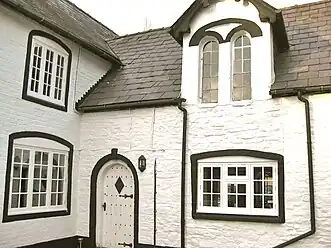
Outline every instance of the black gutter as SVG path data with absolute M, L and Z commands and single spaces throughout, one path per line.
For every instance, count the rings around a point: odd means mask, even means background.
M 122 66 L 123 65 L 121 61 L 113 55 L 109 53 L 109 52 L 83 40 L 78 38 L 74 35 L 60 27 L 29 11 L 23 8 L 21 5 L 6 1 L 0 1 L 4 4 L 16 11 L 36 21 L 40 24 L 52 30 L 60 35 L 69 39 L 70 40 L 75 42 L 83 47 L 88 50 L 96 54 L 102 58 L 113 63 L 114 63 L 118 64 Z
M 311 86 L 299 88 L 289 88 L 275 89 L 271 89 L 269 93 L 274 98 L 280 97 L 297 96 L 299 91 L 305 94 L 319 94 L 330 93 L 331 91 L 331 86 L 329 85 L 320 85 L 318 86 Z
M 175 99 L 161 99 L 151 100 L 141 101 L 129 102 L 110 104 L 101 105 L 93 106 L 81 106 L 83 107 L 76 106 L 77 110 L 83 113 L 94 112 L 112 111 L 116 110 L 135 109 L 139 108 L 158 107 L 171 106 L 175 106 L 185 100 L 181 98 L 177 98 Z
M 281 244 L 274 247 L 272 248 L 282 248 L 292 244 L 298 241 L 313 235 L 316 231 L 315 207 L 314 184 L 313 169 L 312 146 L 311 124 L 310 119 L 310 113 L 309 100 L 303 97 L 301 91 L 298 91 L 297 96 L 299 100 L 305 104 L 306 127 L 307 139 L 308 164 L 309 179 L 309 183 L 310 205 L 310 220 L 311 226 L 310 231 L 307 232 Z
M 188 114 L 186 109 L 181 105 L 183 101 L 179 101 L 178 107 L 183 113 L 183 125 L 182 146 L 182 156 L 181 177 L 181 246 L 179 247 L 184 248 L 185 246 L 185 182 L 186 178 L 185 174 L 186 166 L 186 154 L 187 134 L 187 118 Z

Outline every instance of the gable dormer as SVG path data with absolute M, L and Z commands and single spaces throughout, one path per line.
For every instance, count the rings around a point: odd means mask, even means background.
M 196 0 L 172 27 L 172 36 L 183 46 L 182 77 L 182 97 L 187 99 L 187 103 L 191 104 L 204 103 L 213 103 L 224 104 L 266 99 L 270 98 L 269 91 L 275 79 L 274 68 L 274 57 L 277 52 L 282 52 L 288 48 L 288 41 L 281 12 L 263 1 L 257 0 Z

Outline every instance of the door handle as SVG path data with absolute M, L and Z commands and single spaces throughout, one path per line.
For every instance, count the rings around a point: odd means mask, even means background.
M 122 242 L 124 243 L 119 243 L 117 244 L 125 247 L 132 247 L 132 243 L 128 243 Z
M 133 194 L 128 195 L 126 194 L 122 195 L 119 195 L 119 197 L 122 197 L 126 199 L 127 198 L 129 198 L 133 199 Z
M 102 206 L 104 210 L 105 212 L 106 210 L 106 202 L 104 202 Z

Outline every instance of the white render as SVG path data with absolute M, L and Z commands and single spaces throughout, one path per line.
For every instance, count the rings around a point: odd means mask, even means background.
M 111 64 L 74 43 L 58 35 L 26 17 L 0 5 L 0 14 L 1 18 L 0 27 L 1 38 L 0 43 L 0 82 L 1 86 L 0 97 L 1 101 L 0 110 L 0 213 L 0 247 L 9 248 L 69 237 L 76 235 L 77 198 L 75 197 L 78 185 L 77 183 L 72 184 L 72 210 L 70 216 L 27 220 L 2 223 L 3 211 L 4 189 L 7 158 L 8 138 L 10 133 L 25 131 L 38 131 L 53 134 L 66 139 L 74 145 L 73 182 L 77 182 L 79 178 L 77 177 L 79 153 L 79 131 L 81 115 L 74 110 L 74 104 L 111 66 Z M 31 30 L 41 30 L 49 33 L 61 39 L 72 51 L 72 61 L 70 87 L 68 102 L 68 113 L 27 101 L 22 99 L 22 92 L 28 37 Z
M 210 107 L 202 107 L 202 105 L 187 105 L 189 119 L 188 126 L 188 146 L 186 170 L 186 246 L 192 248 L 200 247 L 209 248 L 222 246 L 227 248 L 240 247 L 247 248 L 272 247 L 310 230 L 307 149 L 304 104 L 295 97 L 258 101 L 242 106 L 227 105 Z M 139 230 L 139 243 L 153 244 L 153 186 L 152 181 L 154 159 L 157 159 L 157 212 L 157 245 L 180 247 L 180 179 L 181 157 L 181 112 L 174 107 L 162 108 L 116 112 L 85 114 L 82 119 L 81 132 L 82 147 L 80 165 L 81 182 L 80 187 L 79 235 L 88 235 L 89 188 L 91 171 L 98 160 L 105 155 L 110 153 L 111 148 L 119 148 L 119 153 L 127 157 L 137 166 L 137 160 L 142 153 L 147 158 L 147 170 L 141 174 L 138 170 L 140 191 Z M 223 149 L 250 149 L 278 153 L 284 156 L 285 178 L 285 212 L 286 224 L 251 223 L 241 222 L 201 220 L 193 220 L 191 216 L 191 203 L 190 154 Z M 313 139 L 317 232 L 311 237 L 288 247 L 326 248 L 331 245 L 329 220 L 330 195 L 331 187 L 327 182 L 331 174 L 328 168 L 328 161 L 331 156 L 328 150 L 331 144 L 330 135 L 325 131 L 331 123 L 331 117 L 325 115 L 325 110 L 331 107 L 331 94 L 310 96 Z M 89 129 L 94 123 L 95 129 Z
M 256 9 L 250 6 L 248 11 L 236 10 L 241 3 L 225 0 L 198 15 L 193 21 L 190 34 L 184 37 L 182 96 L 188 100 L 184 106 L 188 111 L 188 129 L 186 163 L 186 214 L 186 248 L 270 248 L 306 232 L 310 229 L 307 149 L 304 104 L 295 97 L 271 99 L 269 89 L 274 79 L 272 60 L 272 37 L 269 23 L 260 23 Z M 0 34 L 6 34 L 6 39 L 0 39 L 0 64 L 6 66 L 0 66 L 0 83 L 3 88 L 0 92 L 0 220 L 2 220 L 4 187 L 7 158 L 8 137 L 11 133 L 23 131 L 37 131 L 49 133 L 62 137 L 74 145 L 74 153 L 72 195 L 72 210 L 70 216 L 0 223 L 0 248 L 9 248 L 80 235 L 89 237 L 90 181 L 93 168 L 102 157 L 111 153 L 111 148 L 118 148 L 118 153 L 130 159 L 137 171 L 139 182 L 139 228 L 138 243 L 153 244 L 153 168 L 155 160 L 157 165 L 157 200 L 156 238 L 158 246 L 180 247 L 180 215 L 182 132 L 182 112 L 176 107 L 152 108 L 106 112 L 79 114 L 74 110 L 74 103 L 111 67 L 110 63 L 47 29 L 39 24 L 0 5 Z M 191 171 L 190 154 L 225 149 L 249 149 L 283 154 L 285 161 L 285 224 L 275 224 L 201 220 L 193 220 L 191 214 Z M 222 82 L 223 87 L 220 91 L 220 104 L 200 104 L 198 100 L 198 75 L 191 71 L 198 72 L 199 47 L 187 47 L 190 38 L 198 28 L 212 21 L 232 17 L 246 18 L 257 23 L 263 31 L 264 37 L 253 38 L 252 47 L 259 47 L 260 53 L 253 53 L 253 70 L 259 73 L 252 78 L 253 100 L 235 103 L 231 103 L 229 81 Z M 43 30 L 61 39 L 73 52 L 68 109 L 67 113 L 21 99 L 28 33 L 34 29 Z M 331 211 L 331 186 L 328 182 L 331 176 L 329 165 L 331 158 L 331 136 L 329 130 L 331 119 L 327 112 L 331 107 L 331 94 L 308 96 L 311 106 L 311 110 L 317 232 L 312 236 L 288 247 L 295 248 L 331 248 Z M 230 57 L 223 57 L 219 72 L 229 76 Z M 139 172 L 137 163 L 140 155 L 145 155 L 148 166 L 144 172 Z M 235 26 L 213 29 L 225 35 Z M 222 45 L 222 53 L 227 50 L 228 42 Z M 220 4 L 229 11 L 220 12 Z
M 153 170 L 155 158 L 157 165 L 157 245 L 179 246 L 180 234 L 180 211 L 181 159 L 182 113 L 175 107 L 168 107 L 164 108 L 155 108 L 97 113 L 83 114 L 81 125 L 81 145 L 79 175 L 80 179 L 79 196 L 78 235 L 89 236 L 90 179 L 93 168 L 100 158 L 111 153 L 111 148 L 118 148 L 118 153 L 128 158 L 136 168 L 139 181 L 139 243 L 148 244 L 153 244 L 153 203 L 154 199 Z M 147 162 L 146 170 L 142 173 L 138 170 L 138 159 L 143 153 Z M 96 127 L 91 130 L 91 125 Z
M 200 71 L 200 55 L 201 45 L 189 47 L 189 43 L 192 37 L 198 29 L 209 23 L 228 18 L 238 18 L 252 21 L 260 27 L 264 36 L 251 38 L 251 59 L 252 63 L 251 67 L 252 73 L 252 100 L 261 100 L 270 98 L 269 91 L 270 87 L 274 81 L 273 60 L 269 59 L 273 57 L 273 45 L 271 28 L 269 22 L 260 22 L 258 10 L 251 4 L 244 6 L 242 1 L 238 2 L 230 0 L 225 0 L 211 5 L 199 12 L 192 20 L 190 24 L 190 33 L 184 35 L 183 40 L 182 81 L 182 97 L 187 99 L 187 103 L 192 104 L 199 103 L 199 87 L 200 81 L 199 77 Z M 231 70 L 232 64 L 231 56 L 232 46 L 233 42 L 221 43 L 219 49 L 219 96 L 218 94 L 219 103 L 224 104 L 231 102 L 231 82 L 232 74 Z M 214 27 L 207 30 L 219 32 L 225 40 L 228 33 L 234 28 L 240 25 L 231 23 Z

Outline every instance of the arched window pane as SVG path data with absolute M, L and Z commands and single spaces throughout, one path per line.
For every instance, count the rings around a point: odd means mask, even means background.
M 202 51 L 202 60 L 203 58 L 202 67 L 202 102 L 207 103 L 214 103 L 218 102 L 218 74 L 219 52 L 219 44 L 215 41 L 211 41 L 206 43 Z
M 246 36 L 241 36 L 236 39 L 234 43 L 233 54 L 233 65 L 232 69 L 233 73 L 232 82 L 232 100 L 237 101 L 251 99 L 251 44 L 250 39 Z

